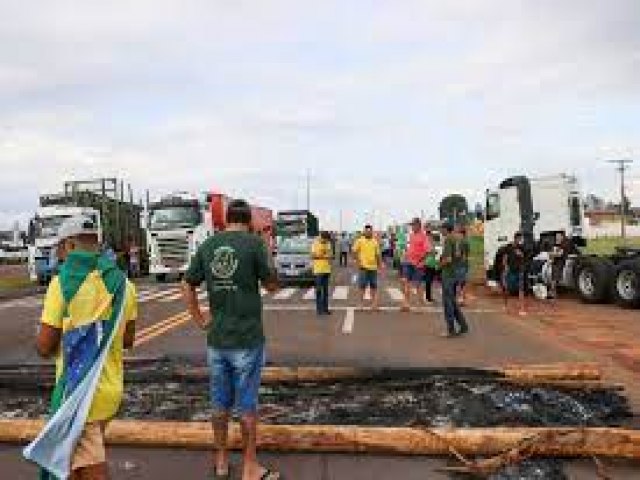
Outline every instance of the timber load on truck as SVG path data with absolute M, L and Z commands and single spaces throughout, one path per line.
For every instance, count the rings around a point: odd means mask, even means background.
M 42 284 L 47 283 L 56 270 L 55 248 L 59 242 L 58 229 L 65 219 L 82 214 L 92 219 L 97 226 L 100 243 L 109 247 L 116 253 L 121 267 L 126 269 L 125 258 L 129 247 L 133 244 L 137 245 L 141 253 L 141 267 L 144 272 L 146 267 L 145 238 L 141 218 L 143 210 L 141 205 L 134 202 L 132 189 L 123 182 L 113 178 L 91 180 L 69 181 L 64 183 L 63 189 L 60 193 L 41 195 L 39 199 L 39 206 L 29 228 L 29 270 L 31 278 Z
M 614 301 L 621 306 L 629 308 L 640 308 L 640 248 L 618 248 L 614 255 L 590 255 L 583 253 L 582 248 L 586 246 L 583 208 L 581 192 L 576 177 L 567 174 L 530 179 L 525 176 L 511 177 L 500 183 L 497 190 L 487 190 L 484 231 L 485 266 L 488 283 L 501 282 L 502 269 L 501 260 L 506 247 L 517 232 L 521 232 L 528 259 L 527 286 L 539 296 L 546 298 L 551 290 L 552 282 L 561 290 L 576 292 L 581 299 L 588 303 L 602 303 Z M 567 240 L 568 252 L 560 259 L 553 257 L 557 234 L 563 234 Z

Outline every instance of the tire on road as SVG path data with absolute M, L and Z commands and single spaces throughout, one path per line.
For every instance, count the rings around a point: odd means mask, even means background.
M 155 278 L 158 283 L 163 283 L 166 281 L 167 277 L 167 275 L 165 274 L 156 274 Z
M 625 308 L 636 308 L 640 307 L 640 260 L 632 259 L 623 261 L 616 267 L 613 284 L 613 292 L 614 298 L 617 304 Z
M 613 263 L 609 259 L 598 257 L 589 257 L 581 260 L 577 269 L 576 284 L 576 289 L 581 299 L 586 303 L 603 303 L 609 300 L 615 271 Z

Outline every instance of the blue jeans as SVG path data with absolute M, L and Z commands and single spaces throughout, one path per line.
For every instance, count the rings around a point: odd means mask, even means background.
M 315 277 L 315 290 L 316 308 L 317 314 L 323 314 L 328 313 L 329 309 L 329 284 L 330 274 L 317 274 Z
M 447 325 L 448 333 L 453 334 L 462 332 L 463 333 L 468 331 L 468 326 L 457 300 L 457 292 L 458 280 L 455 276 L 453 277 L 443 276 L 442 281 L 442 292 L 445 320 Z M 458 325 L 460 329 L 456 330 L 456 322 Z
M 233 407 L 238 414 L 252 414 L 257 412 L 259 390 L 262 370 L 265 362 L 265 353 L 264 344 L 258 347 L 250 349 L 216 349 L 209 347 L 207 352 L 210 377 L 210 395 L 212 407 L 216 411 L 229 412 Z

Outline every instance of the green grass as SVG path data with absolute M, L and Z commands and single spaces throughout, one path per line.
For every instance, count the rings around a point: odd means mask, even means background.
M 0 291 L 8 291 L 23 288 L 34 284 L 27 278 L 21 277 L 7 277 L 5 278 L 0 278 Z
M 469 236 L 470 250 L 470 278 L 475 279 L 483 279 L 485 274 L 484 269 L 484 240 L 482 236 Z
M 584 250 L 586 254 L 607 255 L 615 252 L 616 247 L 625 245 L 640 248 L 640 237 L 627 238 L 625 243 L 623 242 L 621 237 L 603 237 L 599 238 L 588 240 L 586 249 Z

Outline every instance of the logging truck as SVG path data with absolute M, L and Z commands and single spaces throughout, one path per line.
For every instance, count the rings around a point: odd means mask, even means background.
M 582 198 L 577 178 L 570 175 L 557 175 L 540 178 L 518 176 L 505 179 L 496 190 L 487 190 L 486 195 L 484 238 L 484 258 L 487 282 L 493 286 L 500 281 L 504 248 L 518 231 L 522 234 L 525 250 L 531 254 L 527 272 L 528 286 L 537 296 L 546 298 L 551 290 L 553 278 L 552 254 L 556 233 L 563 233 L 574 248 L 564 261 L 557 285 L 565 291 L 574 291 L 586 303 L 601 303 L 612 301 L 623 307 L 632 308 L 640 307 L 640 248 L 619 247 L 613 255 L 589 255 L 582 252 L 581 248 L 587 246 Z
M 29 225 L 28 244 L 28 267 L 30 278 L 42 285 L 46 285 L 55 273 L 57 265 L 55 249 L 59 242 L 58 229 L 65 219 L 74 216 L 81 215 L 91 218 L 97 227 L 99 242 L 112 248 L 117 255 L 121 266 L 125 269 L 124 261 L 126 250 L 130 242 L 144 246 L 144 238 L 141 219 L 143 207 L 133 202 L 133 193 L 130 187 L 126 193 L 124 183 L 114 178 L 106 178 L 94 180 L 66 181 L 61 193 L 40 195 L 39 200 L 39 207 Z M 141 265 L 143 272 L 146 266 L 146 257 L 142 254 Z

